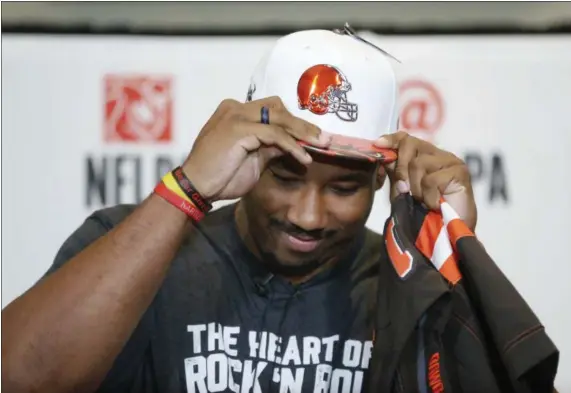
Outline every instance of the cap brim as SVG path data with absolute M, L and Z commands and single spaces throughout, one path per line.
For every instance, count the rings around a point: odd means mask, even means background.
M 316 147 L 301 140 L 297 142 L 307 150 L 330 156 L 334 156 L 360 160 L 364 160 L 372 162 L 389 163 L 396 161 L 397 155 L 395 150 L 376 147 L 372 141 L 358 138 L 353 138 L 333 133 L 331 143 L 327 148 Z

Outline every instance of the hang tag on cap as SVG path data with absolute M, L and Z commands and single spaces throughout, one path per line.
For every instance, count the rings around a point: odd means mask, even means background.
M 346 22 L 343 29 L 334 29 L 333 32 L 337 34 L 350 36 L 378 50 L 387 56 L 399 63 L 402 62 L 386 51 L 380 48 L 374 44 L 370 42 L 359 36 L 351 26 Z

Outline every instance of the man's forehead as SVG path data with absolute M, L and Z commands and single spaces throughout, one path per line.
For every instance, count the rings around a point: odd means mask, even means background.
M 320 169 L 345 173 L 352 172 L 358 172 L 371 173 L 375 171 L 378 165 L 369 161 L 335 156 L 331 156 L 310 152 L 313 159 L 313 165 L 315 164 L 319 165 Z M 305 173 L 308 169 L 290 155 L 286 155 L 277 158 L 272 161 L 270 166 L 279 168 L 298 173 Z

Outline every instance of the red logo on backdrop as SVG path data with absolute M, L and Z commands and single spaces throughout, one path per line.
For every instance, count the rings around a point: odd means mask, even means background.
M 172 82 L 170 77 L 136 76 L 106 75 L 105 80 L 105 121 L 104 140 L 110 142 L 166 142 L 171 140 L 172 136 Z
M 434 135 L 439 129 L 443 122 L 444 118 L 444 103 L 442 97 L 436 88 L 431 84 L 422 80 L 408 80 L 400 84 L 399 93 L 401 102 L 400 121 L 400 126 L 412 134 L 428 139 L 432 139 Z

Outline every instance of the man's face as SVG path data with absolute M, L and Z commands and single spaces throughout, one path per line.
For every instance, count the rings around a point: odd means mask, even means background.
M 351 242 L 363 228 L 371 210 L 375 191 L 380 187 L 381 183 L 377 174 L 377 165 L 368 162 L 317 155 L 313 155 L 313 163 L 306 168 L 288 156 L 279 158 L 272 161 L 253 190 L 241 199 L 247 225 L 247 242 L 254 245 L 262 259 L 281 274 L 292 276 L 301 276 L 309 273 L 319 266 L 346 253 Z

